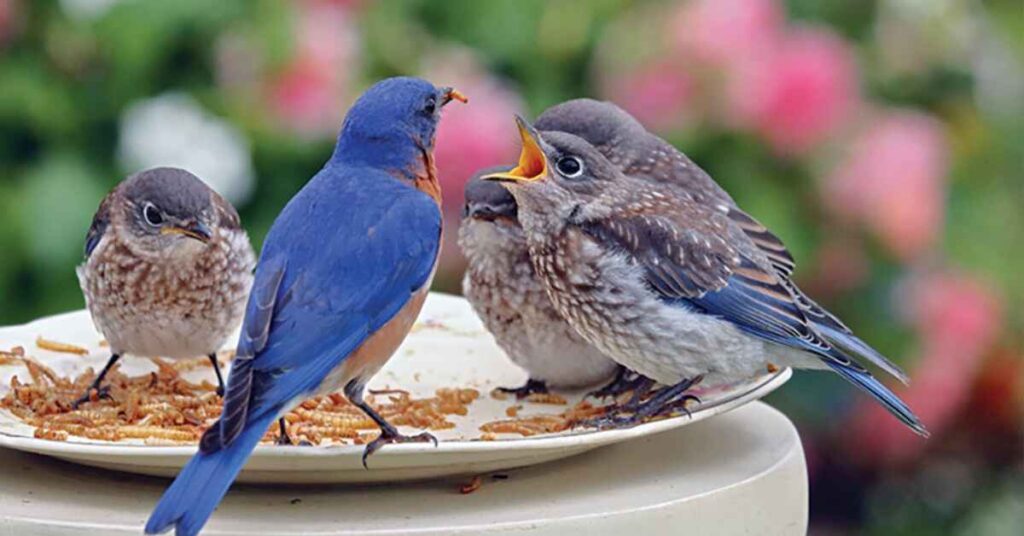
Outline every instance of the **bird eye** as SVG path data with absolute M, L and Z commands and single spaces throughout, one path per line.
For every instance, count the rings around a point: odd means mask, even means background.
M 423 109 L 424 113 L 428 115 L 433 115 L 436 110 L 436 98 L 432 96 L 427 98 L 426 102 Z
M 557 160 L 556 167 L 559 173 L 568 178 L 574 178 L 583 174 L 583 163 L 580 158 L 573 156 L 566 156 Z
M 142 214 L 146 222 L 150 225 L 155 227 L 163 224 L 164 219 L 158 208 L 151 203 L 146 203 L 143 208 Z

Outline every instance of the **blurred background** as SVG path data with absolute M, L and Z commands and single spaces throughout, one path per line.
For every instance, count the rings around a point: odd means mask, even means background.
M 934 433 L 922 442 L 866 398 L 827 374 L 803 373 L 770 399 L 796 422 L 806 445 L 812 489 L 812 534 L 1018 534 L 1024 520 L 1024 6 L 1019 0 L 912 0 L 472 1 L 268 1 L 0 0 L 0 325 L 83 306 L 74 271 L 90 219 L 104 193 L 127 174 L 157 164 L 191 169 L 236 204 L 256 245 L 286 201 L 326 160 L 346 108 L 362 89 L 381 77 L 410 73 L 461 89 L 472 105 L 448 107 L 438 136 L 437 157 L 450 233 L 457 227 L 463 181 L 477 168 L 514 161 L 519 149 L 511 114 L 533 116 L 554 103 L 581 95 L 613 100 L 703 165 L 746 209 L 784 238 L 798 261 L 798 283 L 911 373 L 914 383 L 900 392 Z M 450 236 L 435 287 L 457 293 L 463 261 Z

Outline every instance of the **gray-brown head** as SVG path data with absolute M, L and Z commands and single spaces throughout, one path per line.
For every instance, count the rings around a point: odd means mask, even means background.
M 627 157 L 631 147 L 648 143 L 648 133 L 642 124 L 625 111 L 613 103 L 584 98 L 570 100 L 553 106 L 544 111 L 536 120 L 533 126 L 540 131 L 557 131 L 572 134 L 585 140 L 599 150 L 615 164 L 622 165 L 617 160 Z
M 517 219 L 518 207 L 514 198 L 507 189 L 497 182 L 483 179 L 485 175 L 507 170 L 508 166 L 498 166 L 480 170 L 466 183 L 464 191 L 465 201 L 459 233 L 459 244 L 470 263 L 471 269 L 477 266 L 489 266 L 496 262 L 518 262 L 518 257 L 526 253 L 526 245 L 522 230 Z
M 730 206 L 735 204 L 731 197 L 698 166 L 669 143 L 646 130 L 643 125 L 627 112 L 613 103 L 588 99 L 574 99 L 550 107 L 539 116 L 534 125 L 540 132 L 555 131 L 570 133 L 586 141 L 626 174 L 680 187 L 697 202 L 715 201 Z
M 494 222 L 499 224 L 516 225 L 517 207 L 515 200 L 507 190 L 496 182 L 482 179 L 486 175 L 507 170 L 507 166 L 495 166 L 480 170 L 465 184 L 464 191 L 465 203 L 462 216 L 466 218 Z
M 216 238 L 219 228 L 239 229 L 238 215 L 234 208 L 193 174 L 179 168 L 159 167 L 140 172 L 125 179 L 104 200 L 95 216 L 86 241 L 86 256 L 90 254 L 105 234 L 113 232 L 136 254 L 152 258 L 176 257 L 200 251 Z
M 550 231 L 580 215 L 582 210 L 598 210 L 609 201 L 614 201 L 619 192 L 625 192 L 640 181 L 623 173 L 592 145 L 578 136 L 564 132 L 547 131 L 539 132 L 522 119 L 517 117 L 523 147 L 516 167 L 507 171 L 485 175 L 486 179 L 500 182 L 515 198 L 520 208 L 518 216 L 524 228 L 535 229 L 542 227 Z

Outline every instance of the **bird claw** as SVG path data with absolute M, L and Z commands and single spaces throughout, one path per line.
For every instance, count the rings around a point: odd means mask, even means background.
M 646 377 L 623 367 L 622 366 L 613 380 L 599 389 L 589 392 L 586 396 L 598 399 L 615 398 L 627 392 L 634 392 L 645 386 L 649 389 L 654 382 Z
M 696 378 L 684 380 L 674 385 L 662 389 L 646 400 L 636 397 L 624 404 L 613 405 L 605 415 L 577 422 L 575 426 L 589 427 L 603 430 L 625 428 L 642 424 L 653 418 L 669 417 L 678 412 L 691 416 L 687 403 L 692 402 L 701 403 L 700 398 L 685 392 L 701 381 L 703 377 L 697 376 Z
M 666 403 L 654 413 L 654 417 L 668 417 L 675 416 L 677 412 L 680 414 L 684 414 L 688 417 L 693 417 L 687 405 L 690 401 L 699 405 L 701 402 L 700 398 L 694 395 L 685 394 L 677 398 Z
M 96 400 L 108 399 L 113 401 L 113 398 L 110 394 L 110 386 L 103 386 L 99 387 L 91 386 L 84 394 L 72 403 L 72 409 L 77 410 L 84 403 L 93 401 L 92 395 L 93 391 L 96 391 Z
M 381 434 L 367 445 L 364 450 L 362 457 L 362 463 L 365 469 L 368 469 L 367 459 L 385 445 L 389 444 L 408 443 L 419 443 L 432 442 L 436 448 L 438 445 L 438 441 L 435 436 L 427 432 L 423 432 L 415 435 L 406 435 L 399 433 L 395 428 L 382 428 Z
M 540 380 L 528 379 L 526 383 L 522 386 L 513 388 L 507 387 L 499 387 L 495 390 L 502 393 L 514 395 L 518 401 L 528 397 L 532 394 L 547 394 L 549 391 L 545 382 Z

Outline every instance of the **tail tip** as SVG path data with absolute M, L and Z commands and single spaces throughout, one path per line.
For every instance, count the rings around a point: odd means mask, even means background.
M 156 522 L 151 518 L 147 523 L 144 528 L 144 534 L 151 535 L 162 534 L 169 531 L 171 527 L 172 523 L 160 523 Z

